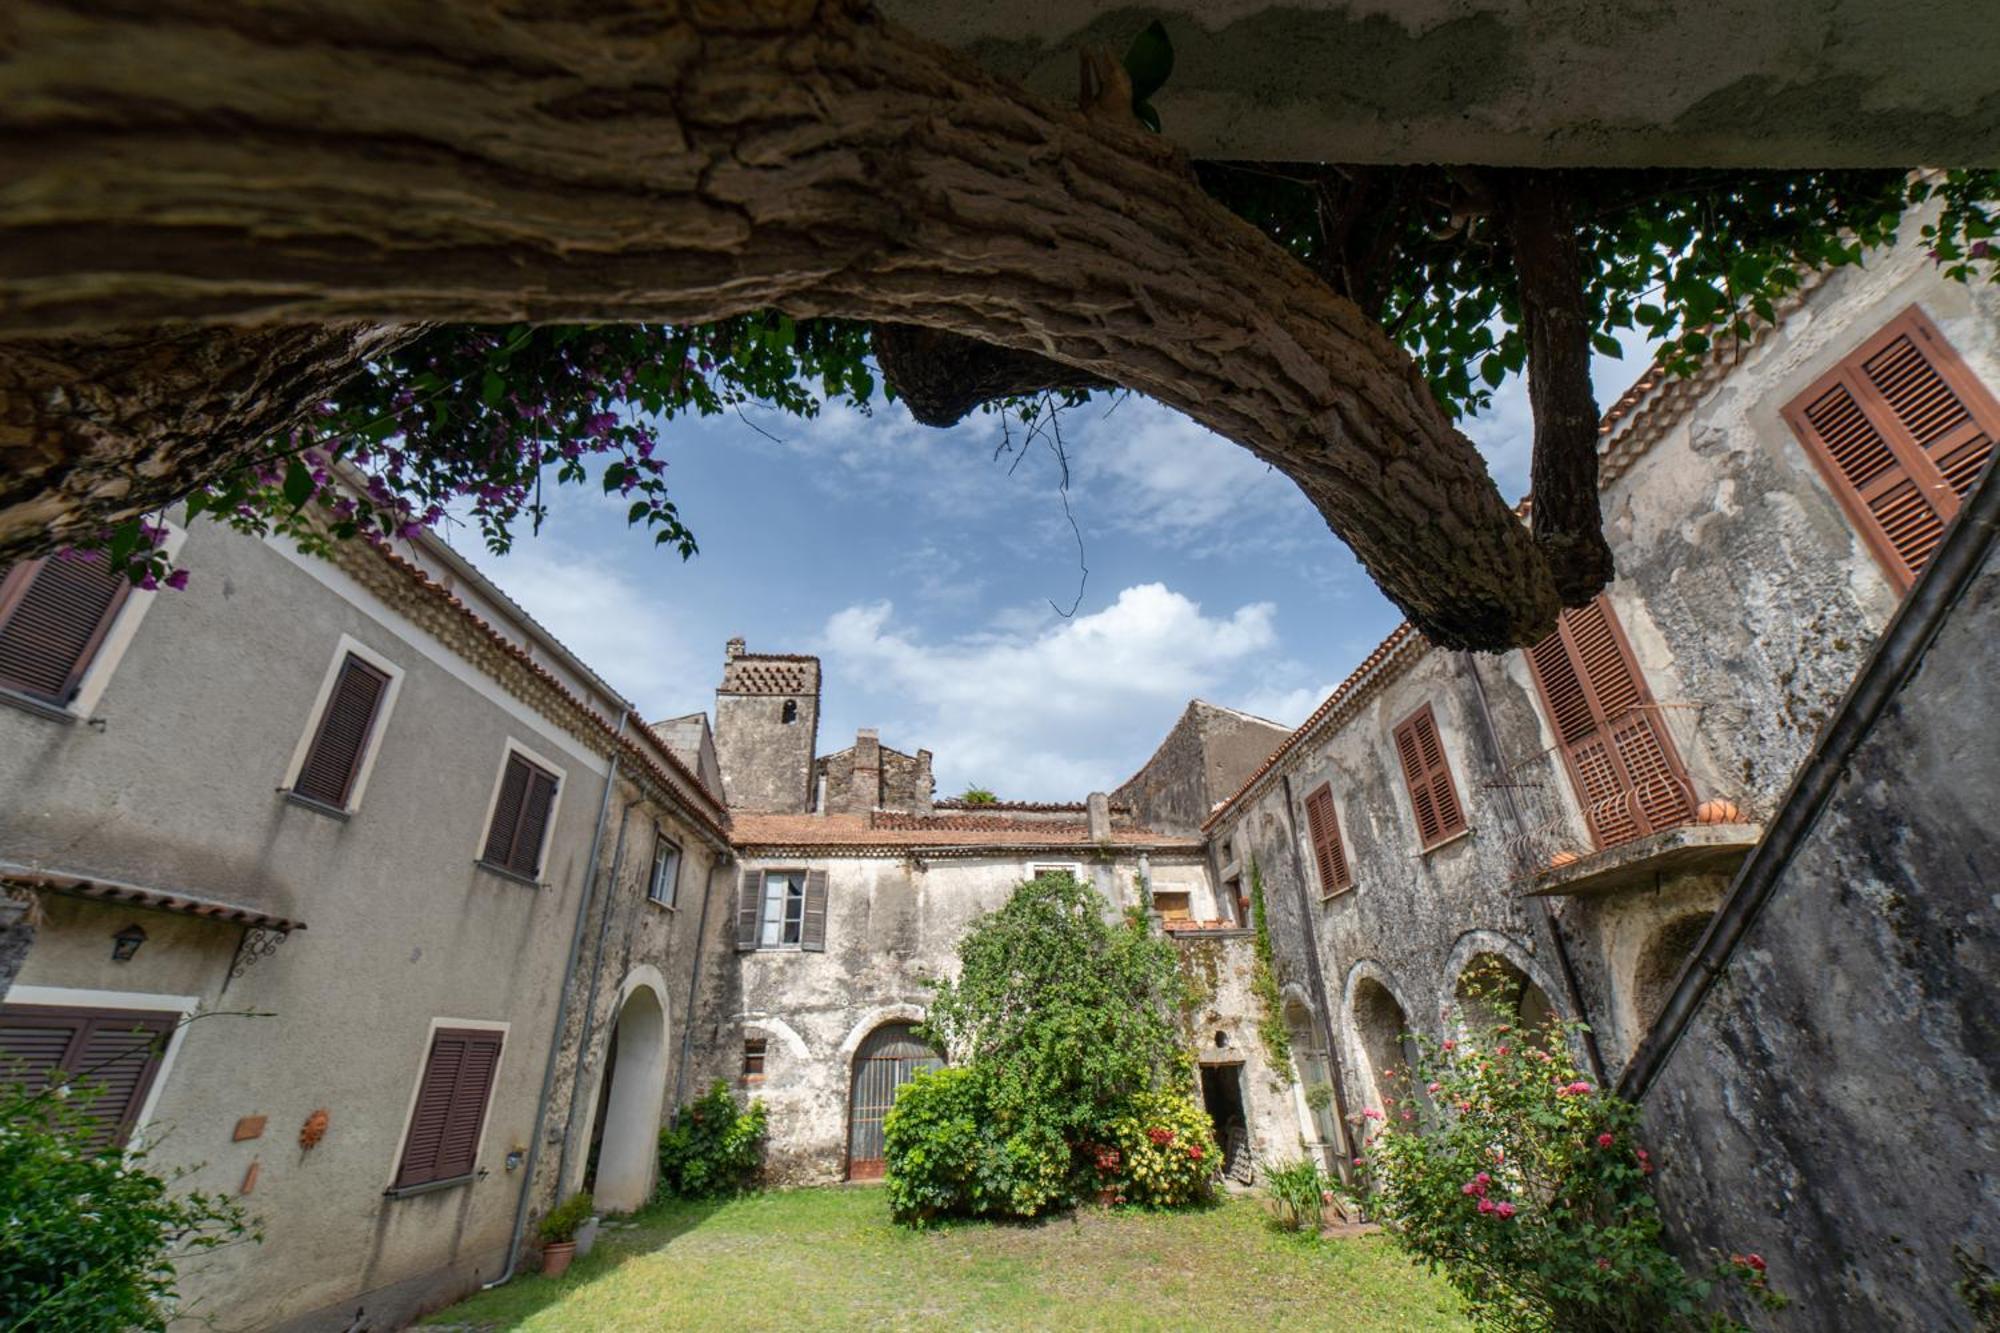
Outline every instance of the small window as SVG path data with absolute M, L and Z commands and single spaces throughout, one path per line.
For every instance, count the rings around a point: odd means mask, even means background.
M 1082 877 L 1080 864 L 1075 863 L 1037 863 L 1029 865 L 1029 878 L 1034 879 L 1049 875 L 1067 875 L 1074 879 L 1081 881 Z
M 0 688 L 45 703 L 65 708 L 73 700 L 112 623 L 132 588 L 129 581 L 101 553 L 90 558 L 33 560 L 0 570 Z
M 1191 894 L 1185 890 L 1160 890 L 1153 893 L 1154 911 L 1166 922 L 1184 922 L 1191 919 Z
M 93 1127 L 92 1148 L 125 1143 L 155 1079 L 167 1045 L 180 1016 L 163 1011 L 136 1011 L 27 1005 L 0 1006 L 0 1087 L 18 1085 L 34 1092 L 51 1085 L 65 1085 L 72 1104 L 81 1107 Z
M 303 762 L 290 790 L 293 796 L 343 812 L 350 807 L 368 748 L 391 683 L 389 675 L 351 652 L 343 660 Z
M 805 873 L 797 871 L 772 871 L 765 874 L 763 903 L 759 944 L 765 948 L 796 946 L 801 942 L 805 901 Z
M 1426 852 L 1465 831 L 1468 826 L 1454 783 L 1431 707 L 1427 704 L 1396 727 L 1394 737 L 1418 829 L 1421 848 Z
M 1338 818 L 1330 785 L 1322 784 L 1307 797 L 1305 807 L 1312 858 L 1317 873 L 1322 898 L 1328 898 L 1353 886 L 1352 878 L 1345 854 Z
M 509 754 L 503 774 L 481 859 L 487 866 L 530 879 L 539 875 L 542 851 L 558 786 L 558 778 L 514 752 Z
M 747 1082 L 758 1082 L 764 1079 L 767 1038 L 746 1038 L 743 1047 L 742 1078 Z
M 678 877 L 681 860 L 681 849 L 655 826 L 655 845 L 648 887 L 648 897 L 650 901 L 670 908 L 676 906 Z
M 1244 887 L 1244 882 L 1241 876 L 1232 876 L 1225 881 L 1224 889 L 1225 899 L 1233 913 L 1236 924 L 1244 929 L 1252 926 L 1250 901 Z
M 781 721 L 786 724 L 791 724 L 796 722 L 798 718 L 798 706 L 796 700 L 787 700 L 782 704 L 781 713 Z
M 473 1175 L 480 1138 L 502 1049 L 503 1034 L 497 1030 L 440 1028 L 435 1030 L 405 1138 L 404 1148 L 392 1192 L 459 1181 Z

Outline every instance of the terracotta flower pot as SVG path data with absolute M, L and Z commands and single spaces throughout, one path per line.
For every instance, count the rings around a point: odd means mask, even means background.
M 543 1275 L 552 1278 L 560 1277 L 567 1271 L 573 1259 L 576 1247 L 574 1241 L 548 1243 L 543 1249 L 542 1268 Z

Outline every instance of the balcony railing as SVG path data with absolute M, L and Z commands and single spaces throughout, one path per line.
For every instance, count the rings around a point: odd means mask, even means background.
M 1486 785 L 1509 816 L 1510 831 L 1505 843 L 1517 880 L 1539 880 L 1549 872 L 1673 830 L 1699 825 L 1744 826 L 1758 819 L 1746 794 L 1691 777 L 1685 759 L 1703 752 L 1700 742 L 1705 716 L 1715 725 L 1730 725 L 1725 710 L 1694 701 L 1639 704 L 1568 746 L 1554 746 L 1514 763 Z

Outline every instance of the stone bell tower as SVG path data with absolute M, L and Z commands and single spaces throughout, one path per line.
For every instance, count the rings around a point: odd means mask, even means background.
M 728 640 L 722 681 L 716 693 L 714 738 L 727 805 L 733 810 L 770 813 L 806 813 L 811 807 L 821 668 L 817 657 L 792 654 L 755 654 L 748 652 L 743 637 Z

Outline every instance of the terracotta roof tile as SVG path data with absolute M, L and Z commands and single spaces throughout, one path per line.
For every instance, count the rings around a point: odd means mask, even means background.
M 1090 849 L 1097 846 L 1084 826 L 1040 823 L 970 829 L 927 824 L 917 827 L 879 827 L 875 816 L 863 814 L 736 814 L 732 826 L 733 839 L 740 847 L 874 849 L 889 851 L 920 848 Z M 1142 830 L 1115 829 L 1107 845 L 1117 848 L 1199 851 L 1200 839 L 1178 838 Z M 898 816 L 892 822 L 908 822 L 914 817 Z

